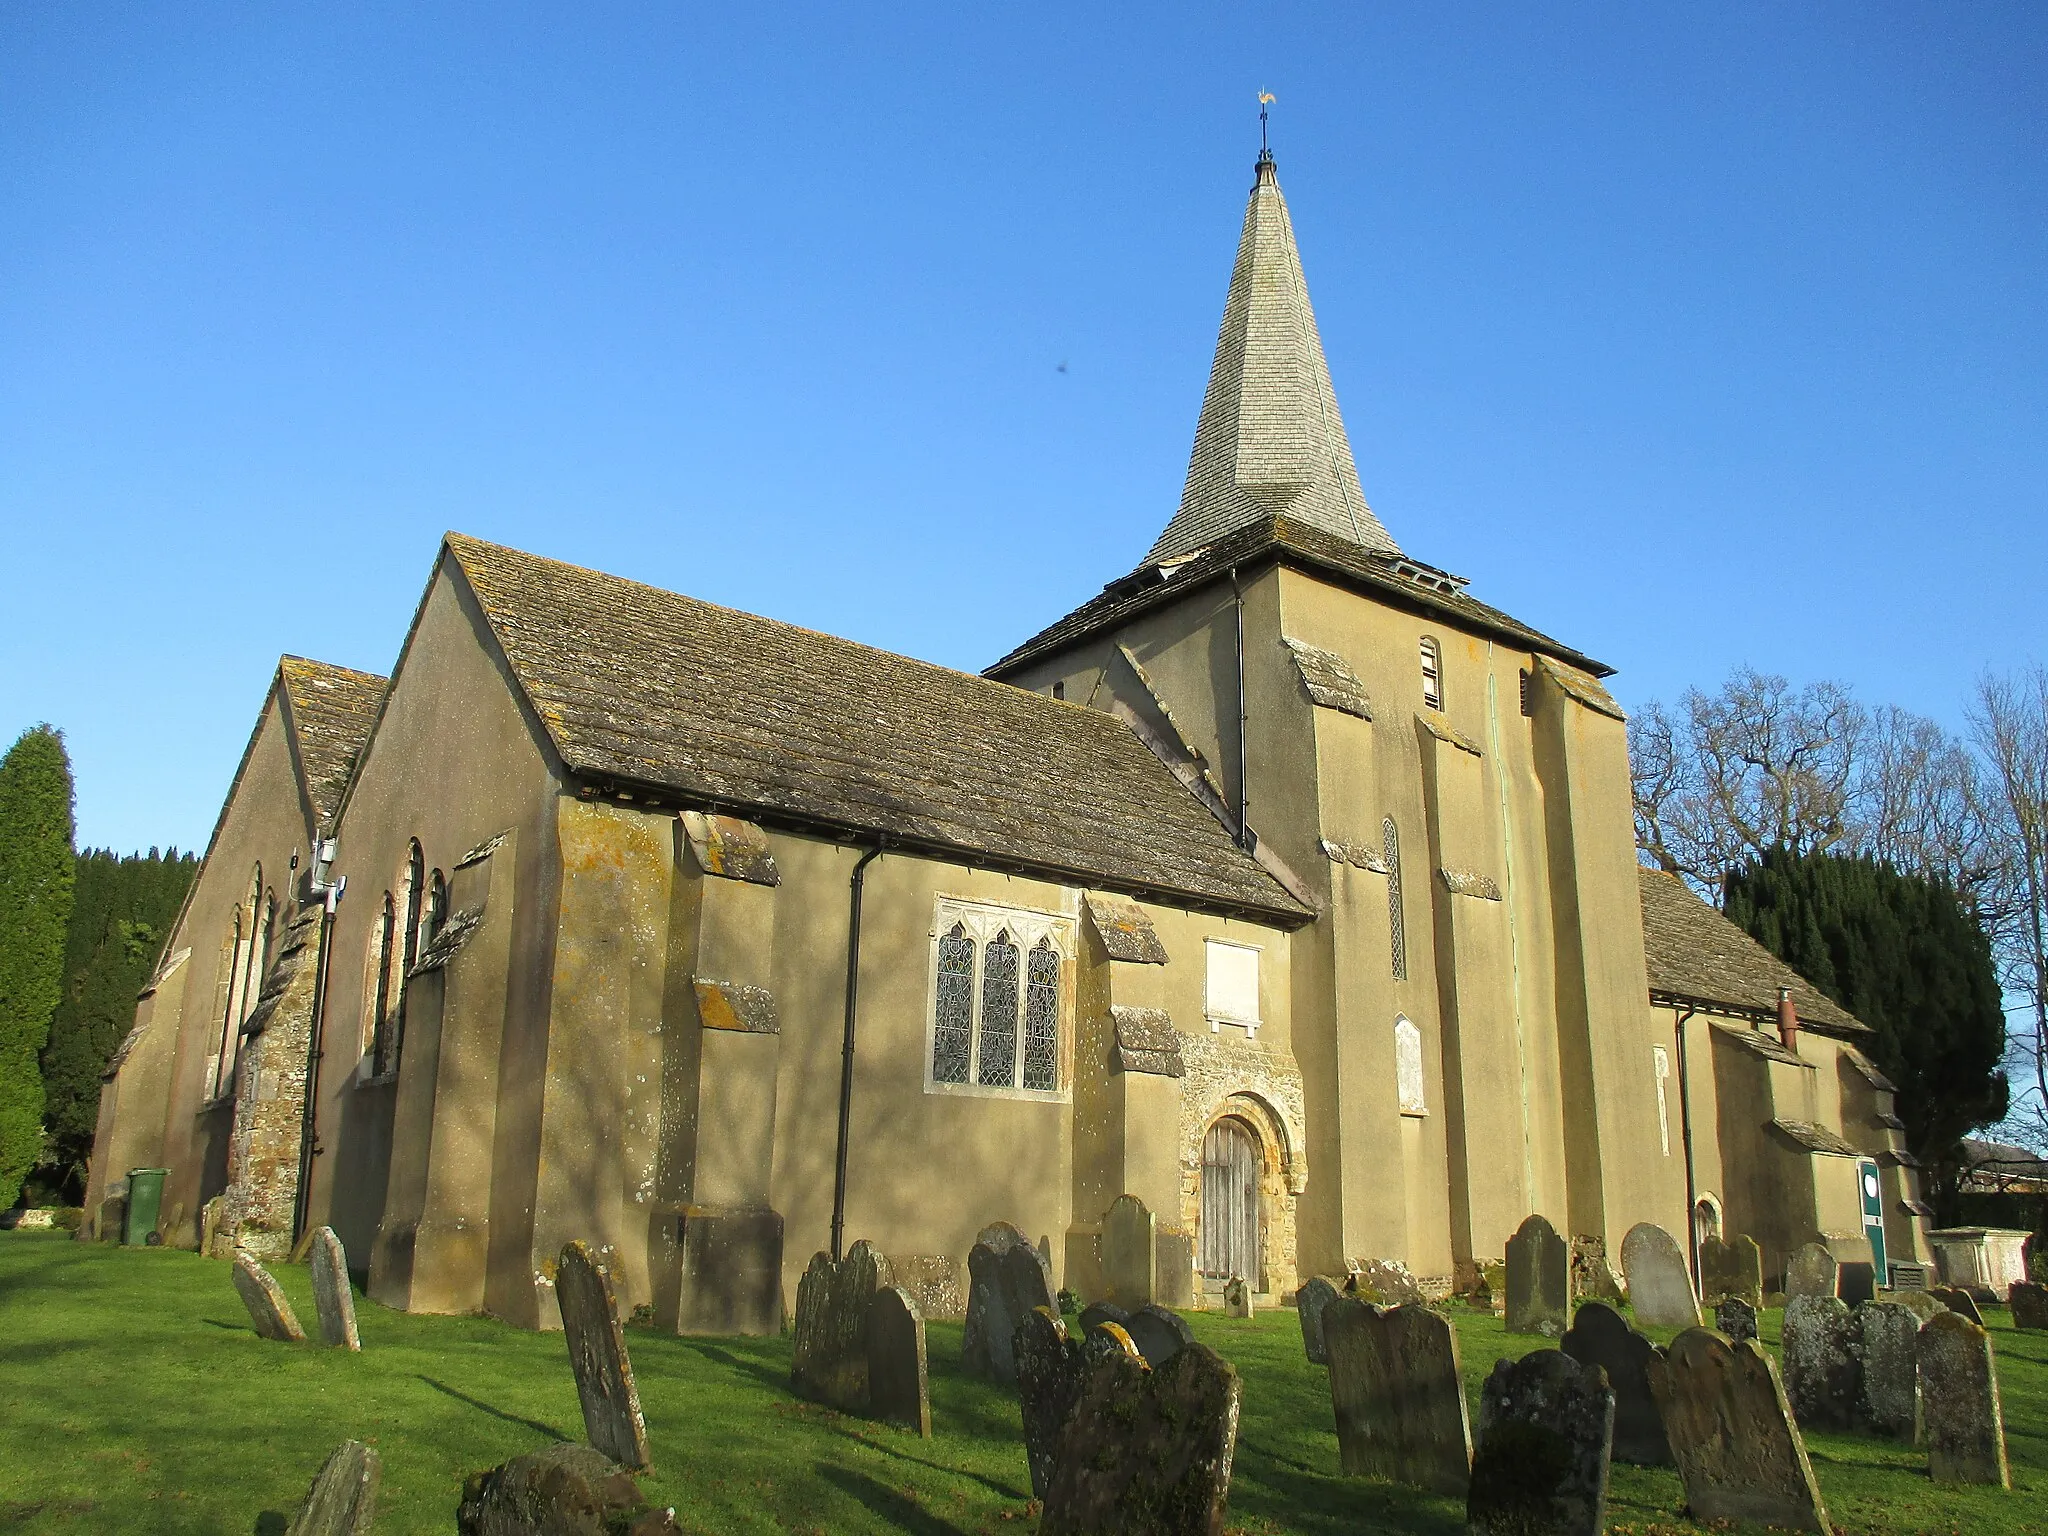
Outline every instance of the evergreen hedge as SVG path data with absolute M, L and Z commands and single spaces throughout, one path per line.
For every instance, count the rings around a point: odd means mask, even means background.
M 40 1161 L 43 1148 L 44 1093 L 38 1061 L 61 990 L 67 928 L 74 900 L 73 779 L 60 732 L 41 724 L 23 733 L 0 761 L 0 1209 L 12 1206 L 29 1171 Z

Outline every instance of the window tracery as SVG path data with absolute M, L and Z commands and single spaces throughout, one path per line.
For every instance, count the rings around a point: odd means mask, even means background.
M 1061 1021 L 1064 1010 L 1065 961 L 1072 951 L 1072 922 L 1068 918 L 941 897 L 935 926 L 928 1082 L 930 1088 L 1034 1095 L 1059 1093 L 1061 1086 Z

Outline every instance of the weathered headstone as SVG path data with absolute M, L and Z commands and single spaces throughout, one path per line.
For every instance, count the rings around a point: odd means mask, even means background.
M 1124 1193 L 1112 1203 L 1102 1222 L 1101 1258 L 1107 1301 L 1132 1310 L 1156 1299 L 1156 1220 L 1138 1197 Z
M 1980 1327 L 1984 1326 L 1982 1315 L 1975 1298 L 1966 1290 L 1955 1287 L 1936 1287 L 1928 1293 L 1950 1311 L 1964 1317 Z
M 1192 1330 L 1183 1317 L 1169 1309 L 1154 1303 L 1140 1308 L 1130 1314 L 1122 1326 L 1146 1363 L 1156 1369 L 1194 1341 Z
M 680 1335 L 777 1335 L 784 1322 L 782 1280 L 784 1217 L 770 1207 L 688 1207 L 679 1215 L 678 1270 L 673 1328 Z
M 1989 1333 L 1953 1309 L 1922 1326 L 1918 1342 L 1918 1359 L 1924 1429 L 1928 1452 L 1930 1477 L 1936 1482 L 2010 1486 L 2000 1395 Z
M 610 1278 L 581 1241 L 566 1243 L 558 1260 L 555 1290 L 589 1443 L 603 1456 L 629 1467 L 642 1470 L 649 1465 L 647 1434 Z
M 305 1342 L 305 1334 L 289 1302 L 274 1278 L 262 1265 L 245 1254 L 236 1254 L 233 1270 L 233 1282 L 250 1315 L 259 1337 L 279 1342 Z
M 1833 1253 L 1820 1243 L 1808 1243 L 1795 1252 L 1788 1264 L 1785 1285 L 1786 1301 L 1799 1297 L 1831 1297 L 1837 1294 L 1839 1265 Z
M 1684 1253 L 1670 1233 L 1654 1223 L 1643 1222 L 1631 1227 L 1622 1244 L 1622 1261 L 1631 1305 L 1637 1319 L 1648 1327 L 1694 1327 L 1701 1321 Z
M 1740 1296 L 1726 1295 L 1716 1305 L 1716 1328 L 1734 1344 L 1759 1338 L 1756 1306 Z
M 330 1454 L 310 1487 L 307 1496 L 288 1529 L 287 1536 L 366 1536 L 371 1530 L 382 1465 L 375 1449 L 350 1439 Z
M 1455 1335 L 1448 1320 L 1419 1304 L 1382 1309 L 1346 1296 L 1330 1301 L 1323 1313 L 1324 1336 L 1330 1357 L 1330 1381 L 1342 1466 L 1346 1475 L 1377 1477 L 1462 1497 L 1470 1482 L 1471 1440 Z
M 1562 1336 L 1569 1322 L 1569 1259 L 1567 1247 L 1548 1220 L 1540 1215 L 1530 1215 L 1508 1242 L 1506 1269 L 1506 1328 L 1509 1333 L 1540 1335 L 1554 1339 Z
M 1043 1502 L 1051 1482 L 1060 1440 L 1084 1387 L 1089 1364 L 1107 1354 L 1125 1355 L 1134 1360 L 1142 1359 L 1126 1332 L 1114 1323 L 1090 1329 L 1084 1338 L 1076 1337 L 1050 1308 L 1038 1308 L 1021 1323 L 1013 1339 L 1027 1458 L 1035 1497 Z
M 1155 1229 L 1155 1300 L 1162 1305 L 1175 1308 L 1193 1307 L 1195 1299 L 1195 1234 L 1181 1228 L 1159 1223 Z
M 1077 1324 L 1083 1336 L 1100 1324 L 1111 1323 L 1127 1329 L 1131 1319 L 1130 1311 L 1111 1303 L 1098 1301 L 1089 1305 L 1078 1314 Z
M 1850 1309 L 1836 1296 L 1797 1296 L 1788 1300 L 1784 1310 L 1781 1350 L 1784 1389 L 1801 1429 L 1845 1431 L 1852 1428 L 1859 1394 L 1856 1325 Z
M 1322 1333 L 1322 1316 L 1325 1307 L 1340 1294 L 1338 1285 L 1328 1277 L 1312 1276 L 1297 1289 L 1295 1301 L 1307 1359 L 1314 1364 L 1328 1365 L 1329 1359 Z
M 1383 1306 L 1417 1303 L 1425 1300 L 1421 1288 L 1405 1263 L 1396 1260 L 1370 1259 L 1351 1263 L 1343 1289 L 1360 1300 Z
M 1661 1416 L 1649 1390 L 1648 1365 L 1657 1350 L 1651 1339 L 1630 1327 L 1620 1314 L 1601 1302 L 1582 1302 L 1561 1344 L 1563 1352 L 1582 1364 L 1599 1366 L 1605 1371 L 1614 1399 L 1612 1459 L 1637 1465 L 1656 1466 L 1673 1464 Z
M 881 1421 L 900 1424 L 929 1439 L 931 1432 L 924 1322 L 910 1292 L 904 1287 L 887 1287 L 878 1292 L 871 1305 L 866 1332 L 866 1345 L 870 1414 Z
M 1701 1300 L 1710 1303 L 1732 1296 L 1747 1302 L 1752 1309 L 1761 1308 L 1763 1295 L 1761 1253 L 1755 1239 L 1745 1234 L 1737 1234 L 1725 1239 L 1709 1235 L 1700 1243 Z
M 1918 1339 L 1921 1321 L 1911 1308 L 1893 1301 L 1869 1302 L 1855 1309 L 1859 1371 L 1859 1392 L 1855 1416 L 1858 1425 L 1874 1433 L 1911 1442 L 1917 1438 L 1919 1422 Z
M 1000 1221 L 983 1229 L 968 1256 L 969 1292 L 961 1358 L 962 1368 L 969 1374 L 1005 1384 L 1017 1380 L 1012 1342 L 1018 1326 L 1035 1308 L 1056 1306 L 1056 1292 L 1046 1263 L 1020 1230 Z
M 909 1292 L 922 1318 L 928 1320 L 966 1320 L 969 1292 L 963 1288 L 961 1264 L 951 1255 L 915 1254 L 887 1255 L 886 1264 L 888 1280 Z M 1052 1294 L 1048 1279 L 1048 1295 Z
M 852 1244 L 844 1259 L 835 1263 L 826 1252 L 816 1252 L 799 1283 L 792 1360 L 792 1386 L 799 1394 L 849 1413 L 864 1414 L 868 1411 L 866 1328 L 869 1311 L 882 1283 L 881 1257 L 865 1239 Z
M 323 1342 L 329 1346 L 359 1352 L 361 1345 L 343 1245 L 331 1227 L 323 1226 L 314 1233 L 311 1246 L 310 1263 L 318 1322 Z
M 1615 1403 L 1603 1368 L 1580 1362 L 1556 1349 L 1535 1351 L 1517 1361 L 1498 1360 L 1481 1389 L 1479 1434 L 1467 1502 L 1468 1531 L 1474 1536 L 1598 1536 L 1603 1529 Z
M 1837 1293 L 1844 1302 L 1854 1308 L 1875 1298 L 1877 1287 L 1874 1266 L 1870 1261 L 1843 1261 L 1838 1269 Z
M 1082 1393 L 1061 1438 L 1039 1528 L 1043 1536 L 1089 1536 L 1108 1531 L 1141 1533 L 1150 1536 L 1220 1536 L 1238 1428 L 1241 1386 L 1234 1368 L 1205 1346 L 1195 1343 L 1155 1370 L 1122 1353 L 1106 1355 L 1089 1363 Z
M 1793 1421 L 1782 1384 L 1768 1356 L 1750 1341 L 1732 1346 L 1713 1330 L 1687 1329 L 1649 1365 L 1650 1387 L 1661 1411 L 1686 1494 L 1688 1511 L 1695 1521 L 1746 1521 L 1826 1533 L 1830 1528 L 1803 1441 Z
M 1240 1276 L 1232 1276 L 1226 1282 L 1224 1288 L 1224 1307 L 1226 1315 L 1235 1318 L 1249 1318 L 1254 1315 L 1255 1305 L 1250 1285 Z
M 2048 1330 L 2048 1287 L 2037 1283 L 2021 1281 L 2013 1283 L 2008 1290 L 2008 1301 L 2014 1328 L 2024 1331 Z
M 457 1514 L 459 1536 L 666 1536 L 679 1530 L 670 1509 L 650 1508 L 633 1474 L 585 1444 L 558 1443 L 517 1457 L 466 1480 Z

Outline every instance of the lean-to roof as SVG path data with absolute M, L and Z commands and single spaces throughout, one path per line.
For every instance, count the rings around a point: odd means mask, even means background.
M 1117 719 L 971 675 L 451 533 L 446 544 L 527 699 L 569 773 L 589 783 L 656 787 L 683 803 L 855 834 L 881 834 L 906 848 L 1294 922 L 1310 916 Z
M 356 759 L 368 737 L 387 685 L 386 678 L 287 654 L 280 662 L 279 675 L 289 710 L 289 725 L 306 793 L 320 827 L 329 827 Z

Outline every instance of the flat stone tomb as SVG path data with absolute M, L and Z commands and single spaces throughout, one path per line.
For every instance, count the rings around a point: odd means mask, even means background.
M 1795 1252 L 1788 1264 L 1785 1285 L 1787 1299 L 1804 1296 L 1836 1296 L 1838 1287 L 1839 1264 L 1832 1252 L 1819 1243 L 1808 1243 Z
M 361 1343 L 343 1245 L 331 1227 L 323 1226 L 314 1233 L 310 1247 L 310 1263 L 317 1316 L 323 1344 L 352 1351 L 360 1351 Z
M 1582 1302 L 1561 1344 L 1562 1352 L 1584 1365 L 1597 1365 L 1605 1371 L 1613 1399 L 1612 1459 L 1636 1465 L 1669 1466 L 1672 1458 L 1662 1418 L 1650 1392 L 1648 1366 L 1658 1349 L 1649 1338 L 1629 1326 L 1619 1313 L 1601 1302 Z
M 632 1536 L 668 1536 L 678 1530 L 671 1511 L 651 1509 L 633 1474 L 585 1444 L 557 1443 L 512 1459 L 466 1480 L 457 1514 L 458 1536 L 523 1536 L 543 1532 L 595 1536 L 601 1532 L 625 1532 Z
M 1018 1326 L 1037 1308 L 1056 1308 L 1055 1290 L 1048 1264 L 1021 1231 L 1007 1223 L 997 1222 L 982 1230 L 968 1256 L 969 1292 L 962 1346 L 962 1366 L 966 1373 L 1004 1384 L 1017 1381 L 1017 1365 L 1011 1348 Z
M 881 1288 L 871 1302 L 866 1331 L 867 1372 L 871 1415 L 884 1422 L 899 1424 L 929 1439 L 931 1430 L 924 1323 L 912 1294 L 903 1286 Z
M 1790 1297 L 1785 1305 L 1782 1333 L 1783 1386 L 1797 1421 L 1803 1429 L 1846 1431 L 1853 1428 L 1860 1390 L 1856 1315 L 1836 1296 L 1801 1296 Z
M 1328 1366 L 1329 1358 L 1322 1331 L 1323 1310 L 1341 1294 L 1337 1283 L 1329 1277 L 1312 1276 L 1297 1288 L 1295 1301 L 1306 1356 L 1310 1363 Z
M 1859 1384 L 1855 1418 L 1859 1426 L 1875 1434 L 1911 1442 L 1919 1437 L 1918 1337 L 1922 1323 L 1912 1307 L 1893 1301 L 1869 1302 L 1855 1310 Z
M 1240 1383 L 1234 1368 L 1199 1342 L 1184 1349 L 1156 1370 L 1125 1352 L 1107 1350 L 1087 1364 L 1083 1391 L 1062 1434 L 1039 1528 L 1043 1536 L 1089 1536 L 1112 1531 L 1135 1536 L 1219 1536 L 1227 1502 L 1239 1420 Z
M 571 1241 L 563 1247 L 557 1266 L 555 1291 L 589 1442 L 594 1449 L 612 1461 L 634 1469 L 647 1469 L 650 1461 L 646 1429 L 610 1278 L 581 1241 Z
M 1332 1301 L 1323 1312 L 1323 1331 L 1330 1358 L 1330 1382 L 1342 1467 L 1346 1475 L 1376 1477 L 1462 1498 L 1469 1487 L 1471 1439 L 1455 1334 L 1447 1319 L 1419 1304 L 1383 1309 L 1344 1296 Z
M 2001 1403 L 1990 1336 L 1982 1327 L 1953 1310 L 1923 1324 L 1917 1345 L 1922 1410 L 1931 1479 L 1943 1483 L 1987 1484 L 2010 1488 L 2010 1475 L 2003 1428 Z
M 1604 1523 L 1615 1400 L 1603 1368 L 1581 1362 L 1558 1350 L 1538 1350 L 1517 1361 L 1498 1360 L 1481 1390 L 1479 1435 L 1467 1503 L 1468 1531 L 1474 1536 L 1600 1536 Z
M 1508 1242 L 1506 1266 L 1506 1328 L 1509 1333 L 1534 1334 L 1555 1339 L 1561 1337 L 1569 1322 L 1570 1294 L 1569 1252 L 1566 1244 L 1546 1218 L 1531 1214 Z
M 1696 1328 L 1683 1332 L 1649 1364 L 1651 1390 L 1663 1416 L 1670 1445 L 1684 1485 L 1690 1516 L 1697 1521 L 1745 1521 L 1824 1533 L 1831 1529 L 1803 1442 L 1772 1361 L 1752 1341 L 1733 1345 L 1711 1330 Z
M 284 1293 L 264 1266 L 245 1254 L 236 1254 L 233 1270 L 233 1282 L 250 1315 L 257 1334 L 262 1338 L 278 1342 L 305 1342 L 305 1333 Z
M 1701 1320 L 1685 1256 L 1675 1238 L 1659 1225 L 1645 1222 L 1632 1227 L 1622 1243 L 1622 1261 L 1632 1308 L 1638 1321 L 1649 1327 L 1697 1327 Z
M 1043 1502 L 1050 1487 L 1062 1436 L 1081 1395 L 1090 1363 L 1112 1353 L 1142 1360 L 1126 1331 L 1119 1324 L 1105 1323 L 1088 1330 L 1084 1338 L 1071 1335 L 1062 1318 L 1050 1308 L 1040 1307 L 1019 1325 L 1013 1340 L 1027 1458 L 1035 1497 Z
M 2048 1286 L 2022 1281 L 2011 1285 L 2008 1292 L 2008 1300 L 2014 1328 L 2024 1331 L 2037 1331 L 2048 1330 Z
M 1755 1238 L 1738 1233 L 1725 1240 L 1710 1235 L 1700 1244 L 1701 1300 L 1710 1303 L 1737 1296 L 1753 1309 L 1761 1308 L 1763 1295 L 1761 1253 Z
M 1734 1343 L 1758 1339 L 1757 1308 L 1745 1298 L 1728 1294 L 1715 1303 L 1716 1328 Z
M 1102 1271 L 1109 1301 L 1130 1311 L 1156 1300 L 1156 1219 L 1140 1199 L 1126 1193 L 1113 1201 L 1103 1219 L 1100 1238 Z
M 318 1473 L 286 1536 L 367 1536 L 371 1530 L 382 1467 L 376 1450 L 360 1442 L 349 1440 L 332 1452 Z
M 868 1413 L 866 1330 L 869 1311 L 882 1285 L 882 1257 L 863 1239 L 853 1244 L 842 1261 L 835 1262 L 824 1251 L 815 1254 L 798 1286 L 791 1385 L 801 1395 L 850 1413 Z

